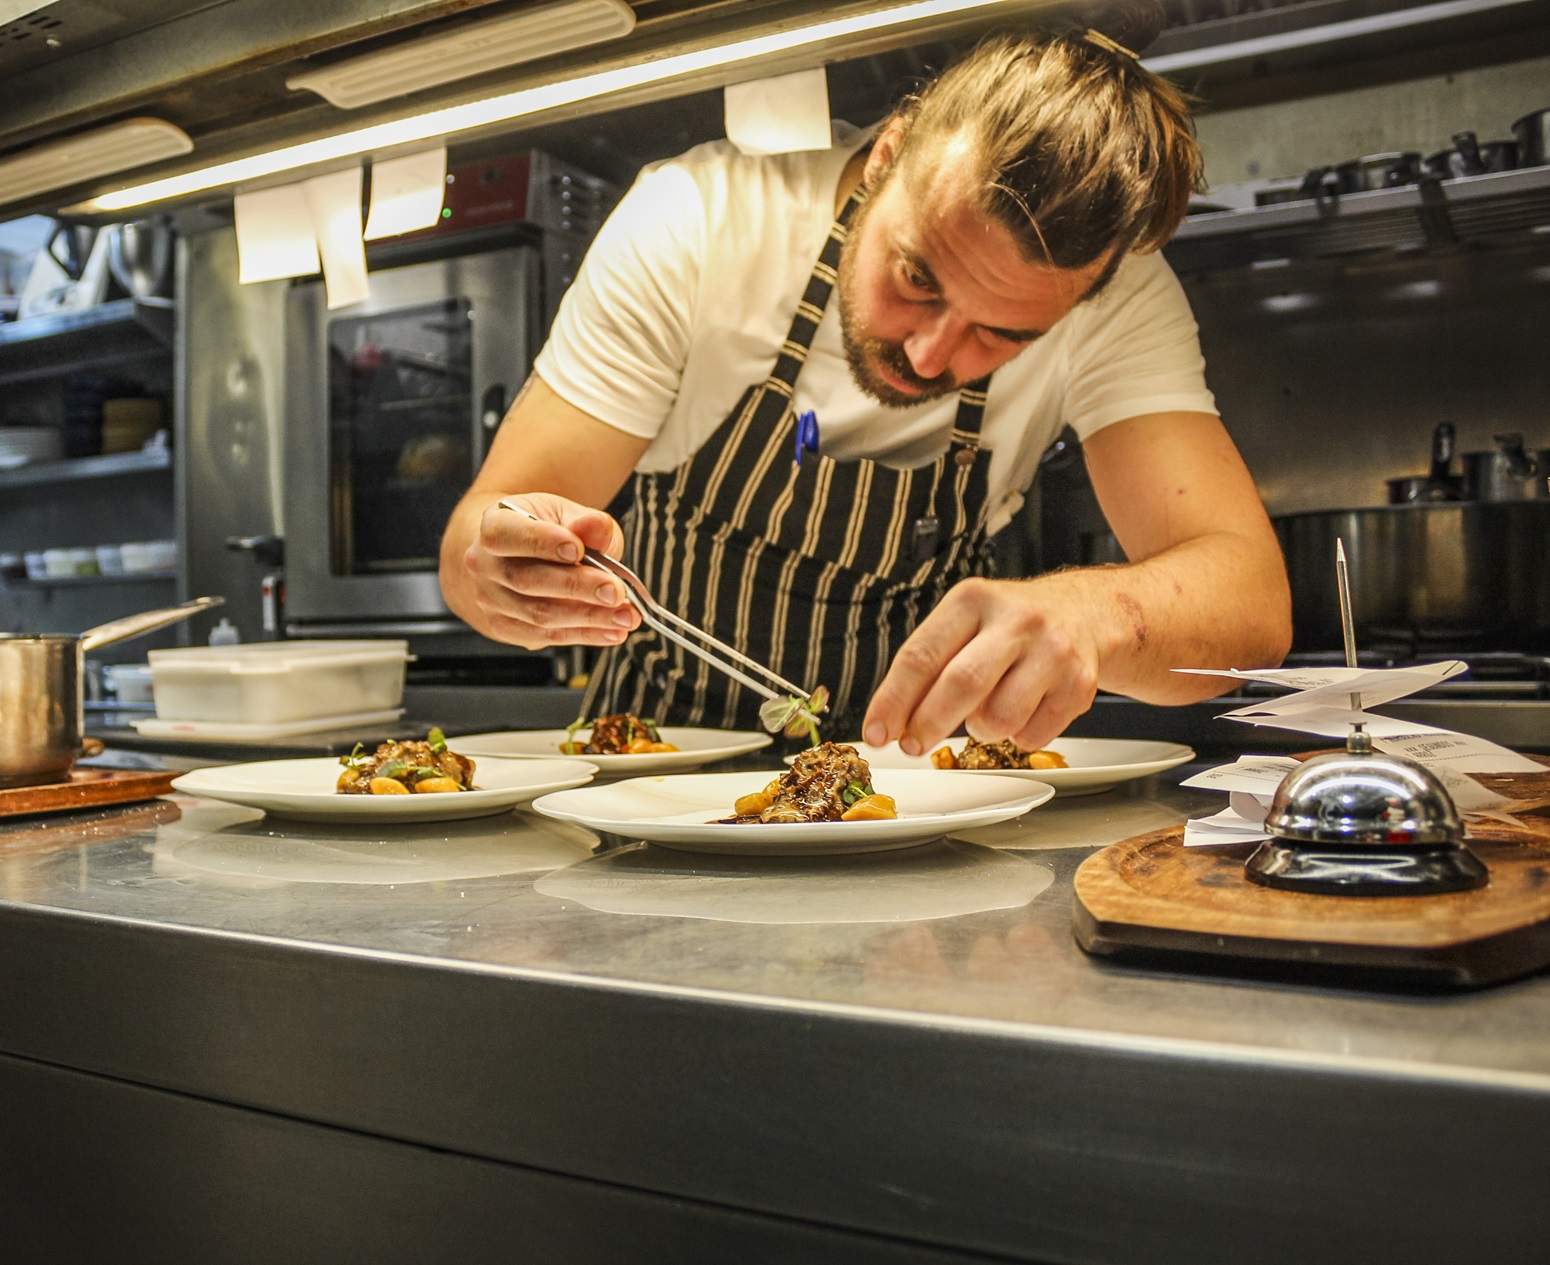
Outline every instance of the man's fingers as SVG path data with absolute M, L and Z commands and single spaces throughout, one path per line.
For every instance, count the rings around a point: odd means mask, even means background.
M 1015 659 L 1017 647 L 1004 638 L 993 637 L 982 630 L 948 662 L 907 720 L 901 746 L 907 754 L 921 755 L 947 737 L 995 691 Z
M 1024 654 L 1015 661 L 998 683 L 966 718 L 966 728 L 970 735 L 982 742 L 994 742 L 1012 738 L 1024 729 L 1053 686 L 1047 661 Z
M 1095 695 L 1095 686 L 1085 673 L 1078 672 L 1070 674 L 1050 689 L 1026 723 L 1012 738 L 1016 745 L 1025 750 L 1037 750 L 1045 747 L 1063 732 L 1077 717 L 1089 710 Z
M 580 603 L 601 605 L 611 608 L 628 606 L 628 599 L 622 583 L 592 566 L 560 566 L 549 563 L 517 559 L 496 559 L 490 577 L 517 593 L 535 597 L 562 599 Z
M 495 506 L 485 511 L 482 517 L 479 543 L 486 552 L 499 557 L 519 557 L 540 559 L 563 564 L 573 564 L 581 560 L 583 544 L 574 532 L 556 522 L 529 518 L 524 514 Z
M 972 603 L 955 599 L 955 588 L 904 642 L 869 705 L 863 728 L 863 735 L 868 743 L 879 746 L 904 736 L 910 719 L 946 665 L 973 638 L 978 626 L 978 612 Z
M 620 643 L 628 636 L 628 631 L 622 628 L 604 629 L 588 627 L 564 627 L 538 626 L 519 619 L 495 614 L 491 616 L 492 630 L 503 640 L 528 649 L 537 650 L 555 646 L 580 645 L 608 646 Z
M 601 511 L 589 509 L 581 513 L 568 516 L 563 524 L 587 547 L 615 558 L 619 557 L 623 550 L 623 534 L 617 522 L 609 515 Z

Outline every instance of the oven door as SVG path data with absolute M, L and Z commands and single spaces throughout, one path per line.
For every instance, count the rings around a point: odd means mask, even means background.
M 321 283 L 296 285 L 288 298 L 285 487 L 288 627 L 299 635 L 371 631 L 469 632 L 443 604 L 437 578 L 438 543 L 451 511 L 471 482 L 510 399 L 528 374 L 541 308 L 539 254 L 529 246 L 518 247 L 372 272 L 370 299 L 329 313 Z

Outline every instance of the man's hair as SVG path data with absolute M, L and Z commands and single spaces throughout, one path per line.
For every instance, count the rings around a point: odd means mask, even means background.
M 1150 42 L 1161 6 L 1133 4 L 1111 12 L 1108 40 L 1084 28 L 989 38 L 901 106 L 895 117 L 905 125 L 899 167 L 939 148 L 949 138 L 965 146 L 977 168 L 985 210 L 1007 227 L 1029 258 L 1062 269 L 1080 268 L 1108 255 L 1108 268 L 1089 292 L 1099 290 L 1127 252 L 1152 252 L 1164 246 L 1186 213 L 1190 194 L 1203 188 L 1202 161 L 1185 95 L 1114 44 Z

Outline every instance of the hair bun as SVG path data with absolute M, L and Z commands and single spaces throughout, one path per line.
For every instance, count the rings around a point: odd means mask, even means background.
M 1166 14 L 1161 0 L 1102 0 L 1077 10 L 1075 18 L 1117 44 L 1139 55 L 1155 41 L 1167 24 Z

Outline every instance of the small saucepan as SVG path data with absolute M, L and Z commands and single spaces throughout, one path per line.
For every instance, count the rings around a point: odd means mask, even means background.
M 1496 140 L 1480 142 L 1473 131 L 1464 131 L 1453 135 L 1453 147 L 1429 155 L 1425 161 L 1426 173 L 1440 179 L 1447 179 L 1510 170 L 1518 166 L 1518 143 L 1514 140 Z
M 92 628 L 83 634 L 0 635 L 0 789 L 65 780 L 81 751 L 83 735 L 82 681 L 84 652 L 150 632 L 224 603 L 221 597 L 202 597 L 181 605 L 138 614 Z

